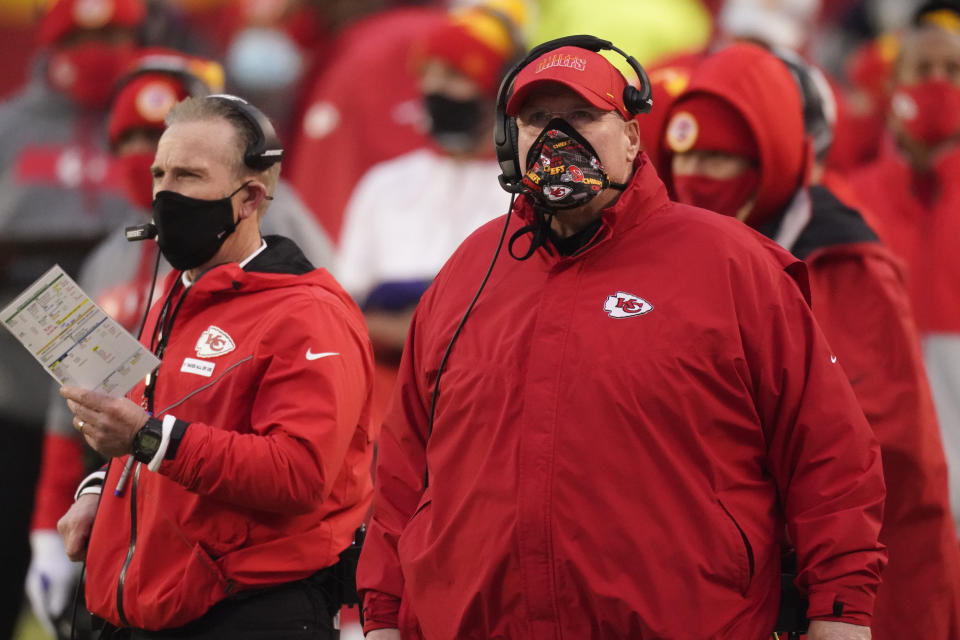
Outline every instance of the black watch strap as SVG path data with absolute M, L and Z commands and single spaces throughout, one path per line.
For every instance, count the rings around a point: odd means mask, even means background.
M 138 461 L 142 463 L 149 463 L 156 454 L 159 449 L 162 438 L 163 428 L 162 421 L 151 416 L 144 425 L 135 435 L 133 440 L 132 453 L 133 457 Z
M 190 423 L 177 419 L 171 431 L 170 441 L 164 458 L 166 460 L 170 460 L 174 459 L 179 448 L 181 442 Z

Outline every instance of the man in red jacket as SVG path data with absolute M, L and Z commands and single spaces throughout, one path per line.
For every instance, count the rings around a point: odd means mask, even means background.
M 850 182 L 857 195 L 878 219 L 878 234 L 907 266 L 909 289 L 922 339 L 924 359 L 934 397 L 950 473 L 950 488 L 955 524 L 960 527 L 960 313 L 960 259 L 955 242 L 960 233 L 960 55 L 960 5 L 931 1 L 917 13 L 916 25 L 904 35 L 895 71 L 887 138 L 877 161 L 851 176 Z
M 523 184 L 513 217 L 485 224 L 461 245 L 419 303 L 405 349 L 396 396 L 381 440 L 374 513 L 358 572 L 369 639 L 392 638 L 765 638 L 774 630 L 779 601 L 781 547 L 786 530 L 799 552 L 799 585 L 809 594 L 810 640 L 866 638 L 885 553 L 878 541 L 884 492 L 878 447 L 843 373 L 809 311 L 803 264 L 736 221 L 671 201 L 640 147 L 635 115 L 645 102 L 607 60 L 590 49 L 600 42 L 580 37 L 537 47 L 524 61 L 497 108 L 517 135 L 500 148 L 507 185 Z M 505 224 L 512 255 L 498 258 L 447 359 L 443 355 L 478 287 Z
M 914 637 L 960 638 L 960 552 L 950 516 L 945 459 L 904 279 L 898 263 L 860 216 L 823 186 L 806 186 L 810 162 L 810 143 L 805 135 L 801 94 L 787 66 L 771 54 L 753 45 L 734 45 L 706 59 L 695 72 L 686 91 L 674 102 L 664 137 L 665 178 L 671 181 L 680 201 L 735 216 L 780 244 L 808 265 L 814 313 L 837 356 L 880 443 L 887 491 L 881 542 L 887 546 L 890 558 L 877 598 L 872 627 L 874 640 Z
M 85 482 L 74 505 L 58 525 L 72 558 L 82 558 L 88 536 L 86 606 L 113 626 L 131 628 L 132 639 L 176 638 L 336 637 L 332 617 L 339 606 L 332 567 L 350 543 L 369 506 L 372 490 L 369 472 L 373 437 L 368 419 L 373 356 L 360 310 L 325 270 L 315 270 L 292 241 L 280 236 L 261 237 L 260 222 L 277 187 L 281 150 L 269 122 L 252 106 L 229 95 L 186 99 L 169 112 L 152 168 L 154 183 L 153 215 L 161 252 L 174 269 L 147 320 L 143 338 L 163 363 L 125 398 L 115 399 L 69 386 L 60 389 L 74 415 L 73 424 L 93 448 L 112 461 L 98 478 L 104 494 L 98 505 L 95 485 Z

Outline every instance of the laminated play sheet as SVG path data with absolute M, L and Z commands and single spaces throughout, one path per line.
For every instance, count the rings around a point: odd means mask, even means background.
M 57 382 L 89 389 L 115 397 L 124 395 L 160 364 L 159 360 L 120 325 L 107 315 L 57 264 L 49 270 L 0 312 L 0 322 L 18 339 Z

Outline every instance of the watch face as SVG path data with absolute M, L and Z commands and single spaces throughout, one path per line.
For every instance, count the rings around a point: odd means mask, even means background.
M 154 432 L 149 430 L 145 430 L 138 434 L 137 443 L 137 448 L 140 452 L 152 455 L 157 451 L 163 438 Z

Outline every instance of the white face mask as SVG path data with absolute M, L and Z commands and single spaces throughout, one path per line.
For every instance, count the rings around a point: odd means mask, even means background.
M 226 58 L 227 71 L 230 78 L 241 88 L 248 91 L 259 92 L 281 91 L 290 87 L 299 79 L 304 67 L 303 57 L 298 47 L 286 33 L 273 28 L 249 27 L 238 33 L 233 39 L 227 51 Z

